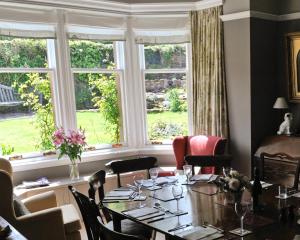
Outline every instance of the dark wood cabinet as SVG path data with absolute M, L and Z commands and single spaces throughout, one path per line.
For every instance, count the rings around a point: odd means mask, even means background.
M 264 152 L 271 154 L 280 153 L 285 153 L 295 158 L 300 158 L 300 137 L 286 136 L 273 136 L 266 138 L 258 149 L 255 154 L 254 166 L 259 166 L 261 174 L 263 171 L 263 166 L 262 162 L 260 158 L 260 154 Z M 294 174 L 296 170 L 297 165 L 297 161 L 288 160 L 279 158 L 265 158 L 264 165 L 264 173 L 265 181 L 275 183 L 282 184 L 288 186 L 293 186 L 294 178 Z

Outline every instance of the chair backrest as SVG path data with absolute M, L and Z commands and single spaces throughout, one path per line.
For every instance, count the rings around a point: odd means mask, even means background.
M 185 156 L 190 155 L 207 155 L 205 156 L 214 155 L 221 155 L 225 153 L 225 149 L 227 140 L 221 137 L 213 136 L 209 136 L 200 135 L 196 136 L 180 136 L 175 138 L 173 142 L 173 149 L 175 156 L 177 169 L 183 170 L 182 169 L 185 162 Z M 205 167 L 202 172 L 205 173 L 213 172 L 214 170 L 213 168 Z
M 13 206 L 13 185 L 12 180 L 8 173 L 6 171 L 0 170 L 0 194 L 1 192 L 0 201 L 0 215 L 4 218 L 9 222 L 13 224 L 14 223 L 16 219 Z
M 69 189 L 74 197 L 79 208 L 83 219 L 86 231 L 88 238 L 88 240 L 99 240 L 100 238 L 100 226 L 99 222 L 97 218 L 100 217 L 100 213 L 98 208 L 95 202 L 83 194 L 77 191 L 76 190 L 73 186 L 68 186 Z
M 99 221 L 100 230 L 101 240 L 142 240 L 142 238 L 117 232 L 110 229 L 103 224 L 99 218 L 98 217 Z
M 262 180 L 265 180 L 265 159 L 267 158 L 271 159 L 275 159 L 277 158 L 283 160 L 288 160 L 294 163 L 296 163 L 296 167 L 294 173 L 293 188 L 297 189 L 298 190 L 299 179 L 300 171 L 300 158 L 295 158 L 285 153 L 277 153 L 271 154 L 264 152 L 262 152 L 260 156 L 261 162 L 262 176 Z M 287 177 L 286 175 L 285 177 Z M 280 180 L 279 178 L 278 180 Z
M 109 165 L 114 174 L 117 174 L 118 182 L 118 186 L 121 187 L 121 185 L 120 174 L 123 173 L 141 170 L 148 170 L 148 178 L 149 176 L 149 169 L 153 168 L 157 166 L 157 159 L 154 157 L 142 157 L 138 158 L 125 160 L 118 160 L 110 162 Z
M 89 179 L 89 191 L 88 189 L 89 198 L 93 199 L 96 203 L 97 205 L 96 198 L 96 193 L 98 192 L 99 201 L 98 205 L 99 207 L 101 218 L 104 223 L 112 220 L 110 215 L 107 209 L 103 207 L 102 200 L 103 200 L 105 195 L 104 192 L 104 188 L 106 172 L 104 170 L 100 170 L 92 175 Z M 103 214 L 103 218 L 102 216 Z
M 193 176 L 195 173 L 195 172 L 194 168 L 197 166 L 202 167 L 200 168 L 205 167 L 214 166 L 215 168 L 215 172 L 218 174 L 220 174 L 223 167 L 230 167 L 231 165 L 232 156 L 230 155 L 224 155 L 204 156 L 199 155 L 195 156 L 191 156 L 189 155 L 185 157 L 186 164 L 192 165 Z
M 4 158 L 0 158 L 0 170 L 6 171 L 10 176 L 11 178 L 12 176 L 12 167 L 10 161 Z

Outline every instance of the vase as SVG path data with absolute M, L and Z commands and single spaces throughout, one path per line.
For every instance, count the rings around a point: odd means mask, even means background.
M 240 191 L 235 192 L 231 192 L 229 191 L 225 192 L 225 196 L 227 204 L 231 204 L 240 203 L 242 199 L 243 193 L 244 191 L 242 190 Z
M 73 180 L 78 180 L 79 178 L 79 172 L 78 163 L 73 163 L 69 165 L 70 175 L 70 179 Z

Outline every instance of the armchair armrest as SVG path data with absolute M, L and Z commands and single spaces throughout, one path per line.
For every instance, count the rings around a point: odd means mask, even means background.
M 62 212 L 60 208 L 54 208 L 45 210 L 33 213 L 17 218 L 16 223 L 16 228 L 30 240 L 41 240 L 39 239 L 47 240 L 51 240 L 55 239 L 60 240 L 64 240 L 66 239 L 65 235 L 63 219 Z
M 185 157 L 185 161 L 188 162 L 186 163 L 193 166 L 193 174 L 195 174 L 194 171 L 194 167 L 196 166 L 203 167 L 207 167 L 214 166 L 219 170 L 223 167 L 230 167 L 231 165 L 232 156 L 230 155 L 197 155 L 189 156 L 189 155 Z
M 22 201 L 27 208 L 32 213 L 43 210 L 51 208 L 57 207 L 57 203 L 56 196 L 54 191 L 50 191 L 42 193 L 23 199 Z

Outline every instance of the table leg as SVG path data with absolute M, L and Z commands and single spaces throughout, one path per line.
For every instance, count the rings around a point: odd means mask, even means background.
M 121 222 L 122 218 L 117 214 L 112 214 L 113 224 L 114 231 L 120 232 L 122 231 L 121 226 Z

